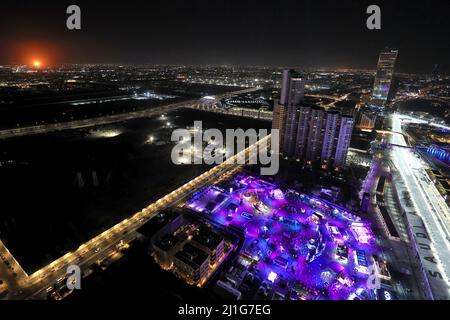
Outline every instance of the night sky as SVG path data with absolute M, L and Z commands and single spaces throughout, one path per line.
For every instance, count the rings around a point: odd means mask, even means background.
M 450 23 L 450 1 L 444 0 L 430 1 L 373 1 L 275 0 L 178 0 L 76 1 L 0 0 L 0 63 L 29 63 L 35 56 L 41 59 L 48 65 L 64 63 L 185 64 L 203 65 L 208 64 L 286 66 L 305 68 L 375 68 L 379 51 L 386 46 L 399 47 L 399 60 L 397 70 L 401 72 L 430 73 L 434 64 L 439 64 L 441 72 L 450 73 L 450 43 L 449 39 Z M 71 4 L 80 5 L 82 13 L 82 31 L 70 31 L 66 29 L 66 7 Z M 366 28 L 366 7 L 371 4 L 378 4 L 382 11 L 382 30 L 371 31 Z

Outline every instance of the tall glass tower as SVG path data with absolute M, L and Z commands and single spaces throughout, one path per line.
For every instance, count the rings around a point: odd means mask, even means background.
M 398 49 L 390 49 L 386 48 L 380 53 L 378 63 L 372 94 L 372 104 L 380 107 L 384 107 L 387 101 L 391 87 L 395 64 L 397 59 L 398 53 Z

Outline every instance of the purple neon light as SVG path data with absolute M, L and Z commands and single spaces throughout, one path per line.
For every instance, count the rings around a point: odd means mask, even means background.
M 257 177 L 247 176 L 233 181 L 233 186 L 224 191 L 208 188 L 188 201 L 188 206 L 197 212 L 207 215 L 224 228 L 233 227 L 242 231 L 245 236 L 245 242 L 240 255 L 254 262 L 259 279 L 273 279 L 273 274 L 277 275 L 273 285 L 277 285 L 278 281 L 288 281 L 291 297 L 301 299 L 346 299 L 361 287 L 368 292 L 367 283 L 368 274 L 364 273 L 365 267 L 357 264 L 356 251 L 363 252 L 367 260 L 372 256 L 380 254 L 380 248 L 376 245 L 370 224 L 345 208 L 319 198 L 284 189 Z M 205 205 L 215 199 L 221 193 L 226 199 L 221 207 L 212 213 L 205 213 Z M 237 206 L 237 210 L 228 210 L 230 204 Z M 337 245 L 341 246 L 339 251 Z

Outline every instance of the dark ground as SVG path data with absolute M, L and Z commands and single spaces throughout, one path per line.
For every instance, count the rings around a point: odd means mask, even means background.
M 157 146 L 156 142 L 169 141 L 172 130 L 193 125 L 194 120 L 203 120 L 203 127 L 230 128 L 269 128 L 271 123 L 188 110 L 170 113 L 165 120 L 151 118 L 138 119 L 115 125 L 102 126 L 92 133 L 91 129 L 74 130 L 0 141 L 0 192 L 2 196 L 0 224 L 1 238 L 27 272 L 31 272 L 62 255 L 121 220 L 133 214 L 157 199 L 183 184 L 207 169 L 205 165 L 174 165 L 169 158 L 173 143 Z M 106 129 L 121 134 L 114 137 L 99 137 Z M 77 173 L 81 173 L 85 184 L 83 188 L 79 188 L 77 181 Z M 98 186 L 93 186 L 92 172 L 98 175 Z M 155 137 L 154 144 L 145 144 L 150 134 Z M 169 120 L 172 128 L 164 127 Z

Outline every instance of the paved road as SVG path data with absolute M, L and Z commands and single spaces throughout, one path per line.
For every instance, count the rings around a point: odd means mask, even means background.
M 140 111 L 135 111 L 124 113 L 92 118 L 80 120 L 31 126 L 9 129 L 0 130 L 0 139 L 5 139 L 35 134 L 39 134 L 56 131 L 72 129 L 76 129 L 113 123 L 139 118 L 153 116 L 163 113 L 190 106 L 199 104 L 200 103 L 199 99 L 194 99 L 192 100 L 168 104 L 162 106 Z M 227 98 L 235 95 L 257 91 L 260 88 L 251 88 L 227 93 L 215 96 L 216 100 Z
M 2 241 L 0 239 L 0 278 L 6 285 L 8 289 L 10 295 L 15 292 L 20 290 L 22 286 L 26 285 L 28 276 L 16 260 L 11 254 Z
M 422 218 L 434 245 L 434 251 L 438 259 L 440 269 L 443 273 L 447 281 L 449 281 L 450 271 L 450 236 L 449 232 L 450 228 L 450 210 L 432 183 L 426 179 L 426 174 L 425 170 L 427 167 L 426 163 L 417 157 L 412 151 L 405 148 L 398 147 L 394 147 L 391 153 L 396 170 L 399 172 L 410 194 L 418 215 Z M 392 117 L 392 127 L 394 131 L 401 131 L 401 116 L 395 113 Z M 402 135 L 391 135 L 391 143 L 402 145 L 407 145 Z
M 397 209 L 397 205 L 394 201 L 393 191 L 388 181 L 387 186 L 383 198 L 390 216 L 394 222 L 396 228 L 400 235 L 400 241 L 394 239 L 390 239 L 388 234 L 384 235 L 381 240 L 385 249 L 384 256 L 390 267 L 392 278 L 391 282 L 400 299 L 423 299 L 424 296 L 418 284 L 419 280 L 418 272 L 415 267 L 415 257 L 411 256 L 408 246 L 409 240 L 408 232 L 405 228 L 405 223 L 401 214 Z M 380 176 L 388 177 L 390 173 L 389 167 L 385 163 L 382 158 L 374 157 L 368 174 L 363 183 L 361 195 L 366 192 L 371 193 L 372 199 L 368 211 L 372 217 L 377 217 L 377 221 L 380 229 L 384 230 L 381 213 L 380 215 L 376 208 L 377 205 L 375 196 L 378 182 Z

